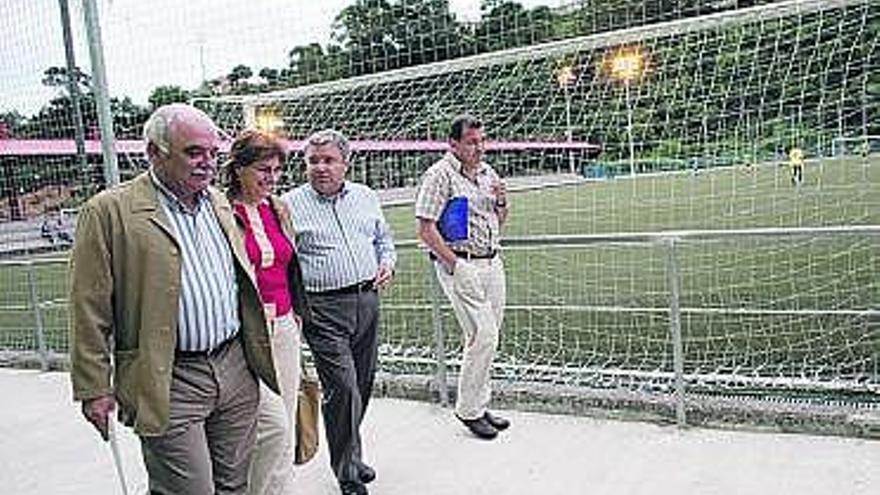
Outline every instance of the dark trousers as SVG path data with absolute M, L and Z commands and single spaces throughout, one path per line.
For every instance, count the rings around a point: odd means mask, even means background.
M 330 452 L 331 466 L 339 482 L 358 480 L 357 464 L 361 463 L 361 439 L 359 429 L 371 395 L 377 359 L 379 302 L 377 291 L 370 290 L 347 294 L 331 294 L 309 293 L 312 312 L 312 322 L 304 330 L 304 335 L 312 352 L 323 389 L 323 415 Z

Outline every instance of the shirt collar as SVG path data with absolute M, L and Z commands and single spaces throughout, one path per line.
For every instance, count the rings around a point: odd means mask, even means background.
M 322 194 L 312 187 L 311 183 L 307 183 L 307 189 L 312 192 L 313 197 L 321 201 L 334 202 L 348 195 L 351 189 L 348 181 L 346 179 L 343 184 L 339 192 L 331 196 L 327 196 Z
M 229 202 L 234 206 L 240 206 L 244 207 L 247 206 L 251 206 L 251 204 L 247 203 L 238 199 L 233 199 Z M 268 197 L 261 199 L 258 203 L 252 206 L 260 207 L 271 204 Z
M 462 174 L 462 170 L 463 164 L 451 151 L 447 151 L 444 158 L 457 173 Z M 487 167 L 486 163 L 480 162 L 477 168 L 477 174 L 482 174 L 486 173 Z
M 168 202 L 172 206 L 184 213 L 197 213 L 204 202 L 207 201 L 207 191 L 201 191 L 195 194 L 196 204 L 195 208 L 190 209 L 187 205 L 183 204 L 179 199 L 158 177 L 155 172 L 152 166 L 149 169 L 149 175 L 154 185 L 160 193 Z

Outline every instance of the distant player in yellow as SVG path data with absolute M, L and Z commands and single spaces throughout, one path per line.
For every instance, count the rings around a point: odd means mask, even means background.
M 798 186 L 802 184 L 803 180 L 804 158 L 804 151 L 796 147 L 789 152 L 789 161 L 792 185 Z

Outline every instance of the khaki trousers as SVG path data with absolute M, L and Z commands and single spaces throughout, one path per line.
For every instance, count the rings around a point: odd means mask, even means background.
M 298 392 L 301 370 L 301 330 L 299 320 L 291 313 L 272 319 L 271 345 L 276 374 L 281 394 L 275 393 L 265 385 L 261 383 L 258 416 L 256 446 L 250 470 L 247 493 L 251 495 L 292 494 L 294 477 L 294 437 Z
M 162 436 L 141 437 L 142 452 L 149 479 L 150 494 L 158 495 L 221 495 L 244 494 L 246 490 L 248 470 L 256 434 L 256 413 L 259 400 L 259 390 L 256 377 L 248 367 L 241 343 L 237 337 L 211 355 L 195 356 L 182 354 L 175 357 L 170 388 L 169 426 Z
M 457 415 L 464 419 L 475 419 L 483 416 L 491 397 L 490 381 L 492 363 L 496 353 L 506 297 L 505 278 L 503 263 L 499 255 L 491 259 L 458 260 L 453 275 L 449 275 L 440 263 L 435 263 L 435 268 L 441 287 L 450 301 L 463 334 L 463 358 L 458 386 L 455 410 Z

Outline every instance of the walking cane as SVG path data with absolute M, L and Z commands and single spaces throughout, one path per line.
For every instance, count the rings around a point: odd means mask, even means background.
M 129 494 L 123 468 L 122 459 L 120 451 L 116 431 L 115 420 L 111 414 L 108 418 L 108 429 L 109 443 L 118 477 L 120 482 L 123 495 L 129 495 Z

